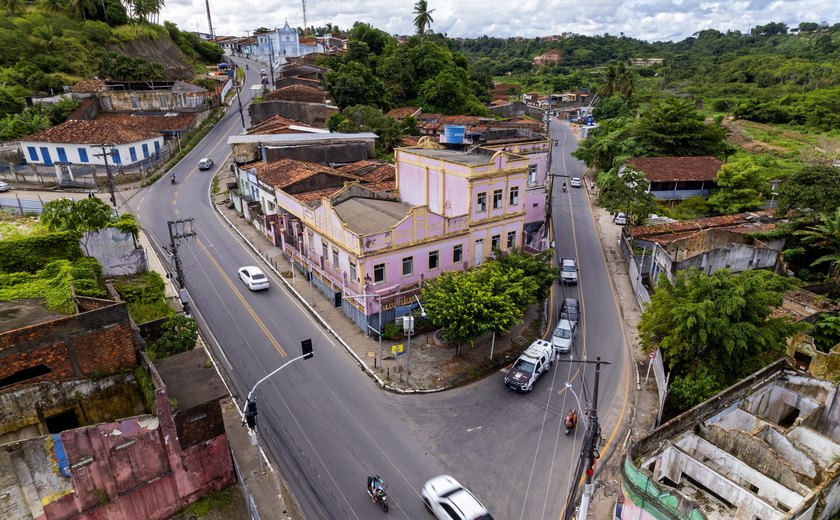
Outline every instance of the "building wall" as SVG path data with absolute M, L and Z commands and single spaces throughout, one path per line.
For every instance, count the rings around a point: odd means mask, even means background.
M 320 103 L 308 103 L 280 100 L 269 100 L 249 105 L 248 111 L 253 125 L 258 124 L 273 116 L 278 115 L 301 122 L 308 125 L 320 128 L 326 128 L 327 120 L 338 111 L 337 107 L 333 107 Z
M 727 268 L 736 273 L 754 269 L 762 269 L 774 267 L 778 258 L 779 251 L 772 249 L 757 247 L 745 244 L 728 244 L 728 245 L 702 253 L 686 260 L 673 264 L 672 268 L 676 270 L 687 270 L 691 268 L 696 268 L 710 274 L 719 269 Z
M 20 141 L 21 152 L 28 164 L 50 164 L 61 162 L 84 165 L 105 165 L 105 158 L 94 155 L 102 153 L 102 149 L 88 144 L 55 143 L 28 141 Z M 114 146 L 118 153 L 119 164 L 128 165 L 141 161 L 145 158 L 154 156 L 163 149 L 164 141 L 163 136 L 126 144 L 122 144 Z M 113 167 L 117 165 L 113 156 L 108 156 L 108 164 Z M 60 150 L 63 150 L 67 161 L 61 159 Z M 136 159 L 131 161 L 131 152 L 133 148 Z M 143 145 L 147 146 L 144 153 Z M 47 154 L 43 153 L 46 148 Z
M 137 366 L 137 361 L 126 304 L 110 302 L 108 306 L 44 323 L 0 333 L 0 380 L 10 377 L 23 370 L 43 365 L 49 372 L 25 380 L 23 383 L 29 384 L 42 381 L 56 381 L 64 379 L 133 368 Z
M 106 228 L 99 231 L 85 234 L 86 239 L 85 246 L 86 251 L 100 263 L 106 276 L 122 276 L 140 273 L 146 271 L 146 258 L 143 249 L 138 247 L 132 234 L 113 228 Z
M 195 110 L 206 106 L 207 100 L 207 92 L 173 92 L 169 90 L 143 91 L 127 91 L 107 90 L 98 94 L 103 111 L 166 111 Z
M 4 445 L 0 449 L 0 477 L 7 500 L 0 501 L 0 518 L 27 518 L 56 520 L 90 518 L 161 520 L 167 518 L 208 492 L 223 489 L 236 480 L 225 434 L 217 435 L 186 448 L 182 448 L 165 387 L 155 385 L 155 415 L 143 415 L 114 422 L 73 429 L 50 435 Z

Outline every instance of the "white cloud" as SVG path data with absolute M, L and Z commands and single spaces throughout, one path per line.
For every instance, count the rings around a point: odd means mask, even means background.
M 681 40 L 700 30 L 707 29 L 748 31 L 750 27 L 771 22 L 783 22 L 793 27 L 804 21 L 836 23 L 836 0 L 594 0 L 573 2 L 566 0 L 522 0 L 513 3 L 479 2 L 472 0 L 429 0 L 429 7 L 434 9 L 432 30 L 446 33 L 451 37 L 475 37 L 483 35 L 502 37 L 518 36 L 531 37 L 571 32 L 582 34 L 620 34 L 647 40 Z M 322 26 L 329 22 L 342 28 L 349 28 L 357 21 L 363 21 L 392 34 L 412 34 L 414 0 L 307 0 L 307 25 Z M 291 26 L 303 26 L 302 2 L 267 3 L 261 0 L 211 1 L 210 6 L 215 32 L 221 35 L 243 35 L 259 26 L 274 27 L 283 25 L 287 19 Z M 174 22 L 183 30 L 207 32 L 208 26 L 204 0 L 168 0 L 161 14 L 161 19 Z

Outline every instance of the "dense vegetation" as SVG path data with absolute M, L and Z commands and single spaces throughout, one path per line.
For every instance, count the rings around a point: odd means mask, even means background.
M 479 73 L 469 65 L 465 55 L 451 49 L 452 41 L 432 35 L 413 36 L 404 44 L 399 44 L 397 40 L 386 33 L 359 21 L 349 33 L 348 50 L 344 56 L 330 58 L 324 62 L 331 70 L 325 75 L 324 85 L 334 102 L 342 109 L 355 105 L 367 105 L 386 111 L 391 108 L 412 105 L 422 106 L 426 111 L 450 114 L 487 114 L 485 103 L 489 101 L 489 89 L 493 86 L 490 77 Z

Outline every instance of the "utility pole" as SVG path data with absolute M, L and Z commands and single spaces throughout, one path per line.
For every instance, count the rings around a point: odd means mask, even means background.
M 579 513 L 576 518 L 580 520 L 586 520 L 594 486 L 593 482 L 595 461 L 600 458 L 599 447 L 600 449 L 601 430 L 597 415 L 597 407 L 601 366 L 611 364 L 602 360 L 599 355 L 594 362 L 586 359 L 578 360 L 573 359 L 557 360 L 561 362 L 591 364 L 595 364 L 595 375 L 593 399 L 588 412 L 589 423 L 581 449 L 580 462 L 571 482 L 563 517 L 564 520 L 572 520 L 578 485 L 582 473 L 585 469 L 586 475 Z
M 167 221 L 168 228 L 170 239 L 170 251 L 174 259 L 176 274 L 176 279 L 180 293 L 179 293 L 183 306 L 185 315 L 190 315 L 189 306 L 189 299 L 187 295 L 181 261 L 178 251 L 179 241 L 188 239 L 197 236 L 193 229 L 193 218 L 171 221 Z
M 206 12 L 207 16 L 210 35 L 213 42 L 214 43 L 216 43 L 216 39 L 214 33 L 211 17 L 210 9 L 209 4 L 209 0 L 205 0 Z
M 240 119 L 241 117 L 241 121 L 243 128 L 243 133 L 246 128 L 244 117 L 243 110 L 240 97 L 241 87 L 237 87 L 237 97 Z M 180 145 L 180 140 L 179 143 Z
M 273 40 L 269 34 L 268 42 L 269 40 L 270 54 L 270 61 L 269 66 L 270 64 L 271 86 L 271 90 L 273 91 L 275 87 L 275 82 L 273 64 Z
M 303 16 L 303 26 L 304 24 L 303 31 L 304 32 L 303 36 L 306 37 L 308 29 L 307 25 L 306 12 L 306 0 L 302 0 Z
M 101 149 L 101 153 L 93 154 L 96 157 L 102 157 L 104 161 L 106 170 L 107 182 L 110 194 L 110 199 L 114 209 L 115 214 L 117 214 L 117 203 L 115 195 L 115 188 L 112 175 L 108 161 L 108 156 L 112 154 L 115 147 L 113 144 L 93 144 L 90 146 Z M 107 147 L 110 151 L 105 151 Z

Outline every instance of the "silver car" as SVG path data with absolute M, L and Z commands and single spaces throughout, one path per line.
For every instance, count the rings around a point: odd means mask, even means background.
M 570 352 L 574 339 L 576 331 L 576 325 L 568 320 L 561 318 L 552 336 L 552 344 L 556 352 L 564 354 Z
M 575 260 L 570 258 L 562 258 L 560 268 L 560 281 L 564 284 L 578 284 L 578 271 Z
M 424 485 L 421 491 L 421 495 L 427 508 L 440 520 L 494 520 L 475 496 L 468 490 L 462 486 L 452 477 L 448 475 L 442 475 L 431 479 Z

